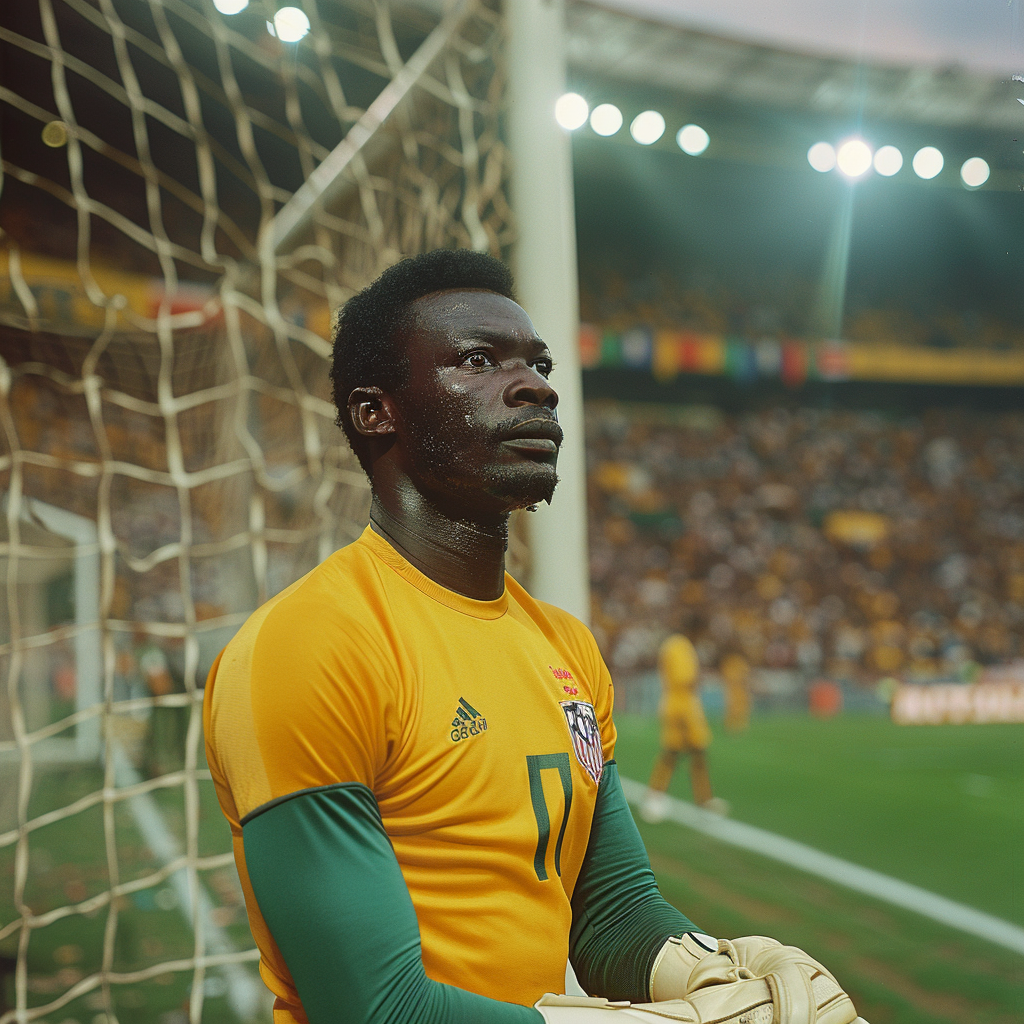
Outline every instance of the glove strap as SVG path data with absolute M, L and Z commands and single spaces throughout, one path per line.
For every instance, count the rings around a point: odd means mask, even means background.
M 690 974 L 698 962 L 707 955 L 717 953 L 719 946 L 719 940 L 707 934 L 695 932 L 688 932 L 679 937 L 670 937 L 658 952 L 652 968 L 648 985 L 648 997 L 652 1002 L 659 998 L 656 989 L 661 993 L 660 998 L 681 996 L 687 989 Z

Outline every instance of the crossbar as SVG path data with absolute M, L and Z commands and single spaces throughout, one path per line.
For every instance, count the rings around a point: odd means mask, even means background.
M 318 166 L 275 216 L 267 234 L 274 255 L 283 253 L 308 225 L 318 200 L 327 205 L 340 187 L 343 173 L 449 44 L 475 6 L 475 0 L 458 0 L 340 142 Z

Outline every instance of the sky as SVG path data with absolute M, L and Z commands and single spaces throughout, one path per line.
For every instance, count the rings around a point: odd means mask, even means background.
M 632 13 L 639 16 L 771 46 L 904 65 L 962 65 L 980 72 L 1010 76 L 1024 73 L 1024 0 L 595 0 L 599 5 Z

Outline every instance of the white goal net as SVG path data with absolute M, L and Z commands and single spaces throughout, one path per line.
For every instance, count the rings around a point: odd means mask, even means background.
M 358 534 L 367 518 L 368 486 L 334 421 L 327 375 L 331 311 L 400 257 L 444 245 L 504 252 L 511 241 L 506 152 L 500 137 L 502 25 L 492 0 L 400 5 L 382 0 L 292 0 L 299 13 L 271 0 L 25 0 L 0 7 L 0 660 L 0 1024 L 164 1024 L 271 1019 L 221 817 L 202 757 L 201 706 L 204 676 L 216 654 L 252 609 Z

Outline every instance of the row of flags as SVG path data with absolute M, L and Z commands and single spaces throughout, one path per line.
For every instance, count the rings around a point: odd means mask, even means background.
M 844 380 L 850 377 L 847 350 L 841 342 L 810 343 L 800 340 L 761 339 L 756 341 L 688 331 L 668 330 L 653 331 L 645 326 L 636 326 L 622 333 L 582 323 L 580 330 L 580 354 L 583 367 L 621 367 L 651 371 L 658 380 L 668 380 L 680 373 L 724 375 L 738 381 L 749 381 L 762 377 L 780 378 L 790 386 L 799 386 L 810 377 L 831 380 Z
M 788 386 L 798 387 L 808 380 L 835 381 L 855 380 L 1010 386 L 1024 384 L 1024 351 L 998 351 L 978 349 L 939 350 L 920 347 L 876 345 L 834 340 L 781 339 L 765 338 L 756 340 L 679 330 L 654 330 L 642 325 L 620 332 L 586 323 L 580 325 L 579 346 L 582 368 L 623 368 L 648 371 L 659 381 L 668 381 L 680 374 L 724 375 L 740 383 L 766 378 L 779 379 Z

